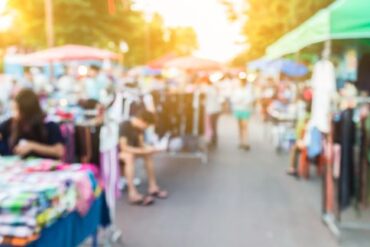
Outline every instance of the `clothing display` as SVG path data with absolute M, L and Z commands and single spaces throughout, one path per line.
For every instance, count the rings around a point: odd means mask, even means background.
M 64 139 L 65 147 L 65 154 L 62 160 L 67 163 L 88 163 L 92 164 L 100 169 L 102 174 L 102 178 L 107 187 L 105 192 L 110 209 L 114 211 L 114 202 L 120 195 L 118 187 L 120 172 L 118 160 L 119 123 L 122 119 L 122 106 L 123 94 L 117 94 L 114 98 L 113 104 L 106 110 L 104 118 L 104 124 L 101 125 L 89 120 L 91 118 L 90 111 L 77 106 L 60 107 L 55 110 L 49 107 L 48 119 L 52 119 L 58 123 Z M 90 100 L 93 104 L 87 108 L 95 108 L 94 102 Z
M 367 93 L 367 95 L 370 95 L 370 54 L 364 54 L 362 58 L 360 60 L 358 66 L 358 76 L 357 80 L 355 84 L 358 90 Z
M 154 91 L 152 94 L 157 117 L 156 128 L 156 133 L 161 137 L 168 133 L 169 133 L 173 136 L 180 136 L 191 135 L 200 136 L 205 134 L 205 115 L 206 117 L 205 95 L 199 92 L 189 93 L 172 93 L 161 91 Z
M 340 117 L 340 121 L 339 125 L 340 131 L 339 143 L 341 147 L 341 156 L 339 182 L 339 206 L 343 209 L 349 206 L 352 198 L 355 196 L 355 174 L 354 153 L 354 149 L 356 134 L 355 124 L 353 120 L 353 109 L 349 109 L 342 112 Z
M 59 219 L 53 224 L 42 229 L 37 239 L 31 242 L 27 247 L 70 247 L 81 246 L 87 238 L 93 236 L 97 237 L 96 233 L 100 227 L 108 227 L 111 223 L 111 218 L 109 214 L 110 211 L 107 206 L 104 193 L 102 193 L 99 197 L 94 200 L 87 214 L 82 217 L 79 213 L 75 211 Z M 12 246 L 21 246 L 25 245 L 13 241 L 25 240 L 22 239 L 10 238 Z
M 23 246 L 39 238 L 42 229 L 55 223 L 59 218 L 75 211 L 79 213 L 82 217 L 88 213 L 94 200 L 100 196 L 103 188 L 96 169 L 94 166 L 81 164 L 69 165 L 52 160 L 38 159 L 21 160 L 15 157 L 4 157 L 0 159 L 0 246 L 11 243 L 17 246 Z
M 361 205 L 363 209 L 367 207 L 370 196 L 368 191 L 369 185 L 369 163 L 368 138 L 370 134 L 370 130 L 369 125 L 370 117 L 366 110 L 364 114 L 360 112 L 362 107 L 368 108 L 370 106 L 366 105 L 353 109 L 349 108 L 333 115 L 332 120 L 332 130 L 330 134 L 332 142 L 327 141 L 325 146 L 327 165 L 325 180 L 324 184 L 326 185 L 325 197 L 326 205 L 329 212 L 335 209 L 340 212 L 346 209 L 352 205 Z
M 77 161 L 81 163 L 90 163 L 99 166 L 100 162 L 99 152 L 100 146 L 100 135 L 101 125 L 91 124 L 81 124 L 83 123 L 75 125 L 75 142 Z
M 312 77 L 311 83 L 313 91 L 312 112 L 311 119 L 313 126 L 317 127 L 320 131 L 324 133 L 328 133 L 330 129 L 330 120 L 329 120 L 331 109 L 331 100 L 336 91 L 336 84 L 335 69 L 333 65 L 330 61 L 326 60 L 322 60 L 315 64 Z
M 64 140 L 65 152 L 63 159 L 64 162 L 69 163 L 75 163 L 76 161 L 75 148 L 75 128 L 73 123 L 71 122 L 65 122 L 59 124 L 60 129 Z
M 110 150 L 102 151 L 100 153 L 100 163 L 101 177 L 104 182 L 107 202 L 111 210 L 114 211 L 116 198 L 118 198 L 122 195 L 119 186 L 120 176 L 121 176 L 119 163 L 118 156 L 118 146 Z

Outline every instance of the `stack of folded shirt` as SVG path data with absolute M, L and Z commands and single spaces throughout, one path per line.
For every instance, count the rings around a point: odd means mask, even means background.
M 23 246 L 28 244 L 38 238 L 40 233 L 43 228 L 48 226 L 60 218 L 73 211 L 79 212 L 82 216 L 88 212 L 92 203 L 100 194 L 102 190 L 97 178 L 97 173 L 91 166 L 78 164 L 72 165 L 62 164 L 54 161 L 38 159 L 34 160 L 21 161 L 18 159 L 0 158 L 0 245 Z

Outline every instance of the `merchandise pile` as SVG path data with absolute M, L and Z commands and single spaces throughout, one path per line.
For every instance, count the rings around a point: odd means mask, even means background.
M 97 175 L 96 168 L 90 165 L 75 164 L 71 165 L 50 160 L 38 159 L 21 160 L 15 157 L 1 158 L 0 159 L 0 245 L 21 246 L 27 245 L 37 239 L 40 235 L 42 229 L 48 227 L 59 219 L 75 211 L 79 213 L 83 216 L 88 212 L 93 201 L 101 195 L 102 191 L 102 187 Z

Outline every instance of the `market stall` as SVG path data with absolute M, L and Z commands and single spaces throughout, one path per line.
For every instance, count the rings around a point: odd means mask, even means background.
M 365 39 L 370 38 L 370 16 L 367 14 L 370 7 L 370 2 L 366 0 L 339 0 L 328 7 L 320 11 L 297 28 L 285 35 L 267 49 L 267 57 L 272 59 L 295 53 L 311 45 L 330 40 L 351 40 L 355 41 L 361 39 Z
M 308 74 L 308 69 L 304 64 L 288 59 L 273 59 L 263 58 L 251 62 L 247 65 L 248 70 L 256 71 L 257 70 L 261 72 L 263 74 L 270 76 L 279 76 L 281 72 L 282 73 L 288 76 L 293 77 L 300 77 L 304 76 Z
M 101 65 L 103 61 L 107 60 L 112 61 L 116 61 L 119 59 L 119 55 L 107 50 L 87 46 L 77 45 L 72 45 L 72 44 L 52 48 L 27 54 L 6 55 L 4 59 L 4 69 L 7 74 L 17 76 L 21 76 L 23 73 L 24 67 L 28 67 L 32 66 L 41 68 L 49 74 L 52 72 L 57 75 L 63 70 L 63 64 L 69 62 L 76 62 L 88 65 L 89 64 L 96 64 Z M 53 71 L 50 71 L 50 67 L 51 63 Z
M 369 96 L 368 84 L 370 80 L 368 73 L 368 59 L 370 32 L 370 18 L 368 14 L 370 2 L 366 0 L 340 0 L 320 11 L 297 28 L 284 36 L 267 49 L 267 58 L 274 59 L 291 54 L 298 54 L 304 52 L 318 53 L 323 50 L 321 56 L 317 54 L 312 78 L 313 100 L 310 124 L 317 133 L 317 146 L 325 165 L 322 193 L 323 203 L 323 220 L 336 235 L 340 237 L 342 229 L 370 229 L 370 225 L 364 216 L 368 210 L 368 201 L 367 188 L 369 184 L 369 162 L 364 156 L 367 145 L 367 134 L 366 122 L 368 118 L 369 98 L 365 97 L 358 97 L 356 89 L 347 91 L 347 87 L 356 86 L 363 96 Z M 354 208 L 361 217 L 345 217 L 349 212 L 348 208 Z
M 164 67 L 169 68 L 174 68 L 187 71 L 217 71 L 222 70 L 223 66 L 219 62 L 207 59 L 200 58 L 192 56 L 184 56 L 186 57 L 181 57 L 173 59 L 169 61 L 164 64 Z
M 66 164 L 56 161 L 41 159 L 34 159 L 22 160 L 16 157 L 2 157 L 0 161 L 0 246 L 75 246 L 80 244 L 89 236 L 96 236 L 99 226 L 108 226 L 110 222 L 109 213 L 105 200 L 103 185 L 97 170 L 94 166 L 86 164 Z

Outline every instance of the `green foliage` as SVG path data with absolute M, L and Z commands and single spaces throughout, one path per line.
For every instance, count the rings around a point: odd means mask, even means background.
M 301 24 L 319 10 L 329 5 L 334 0 L 250 0 L 245 0 L 247 8 L 242 14 L 246 18 L 242 30 L 242 34 L 246 36 L 250 47 L 248 50 L 236 58 L 237 63 L 243 61 L 243 63 L 264 56 L 266 48 L 283 35 Z
M 186 28 L 173 29 L 167 30 L 160 15 L 155 14 L 151 21 L 147 22 L 142 12 L 130 9 L 133 0 L 126 0 L 124 6 L 122 1 L 115 1 L 116 5 L 116 14 L 109 14 L 108 5 L 107 0 L 53 0 L 53 6 L 55 45 L 74 44 L 81 44 L 109 49 L 115 52 L 119 52 L 119 42 L 124 41 L 129 45 L 129 50 L 126 55 L 125 62 L 129 66 L 141 64 L 170 52 L 170 48 L 179 53 L 188 53 L 196 48 L 197 43 L 196 36 L 194 31 Z M 8 8 L 16 12 L 16 18 L 12 29 L 5 33 L 0 33 L 0 48 L 13 44 L 32 49 L 46 48 L 45 24 L 44 0 L 10 0 Z M 170 39 L 166 40 L 165 33 L 170 33 Z
M 173 52 L 180 56 L 182 56 L 191 55 L 198 47 L 197 35 L 196 34 L 193 28 L 187 27 L 177 27 L 175 28 L 170 28 L 167 33 L 168 35 L 167 40 L 168 38 L 166 49 L 169 52 Z

